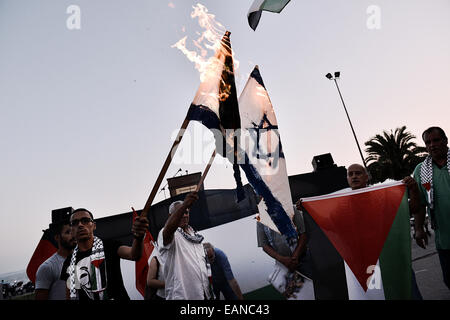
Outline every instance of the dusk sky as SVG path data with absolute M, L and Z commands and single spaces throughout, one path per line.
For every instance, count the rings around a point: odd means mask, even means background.
M 446 0 L 292 0 L 280 14 L 264 12 L 256 32 L 248 26 L 247 13 L 253 0 L 132 0 L 70 0 L 0 0 L 0 215 L 2 230 L 0 234 L 0 274 L 25 269 L 42 235 L 51 221 L 51 210 L 68 206 L 88 208 L 98 218 L 130 211 L 131 206 L 141 210 L 145 203 L 200 83 L 199 73 L 185 55 L 172 46 L 186 36 L 186 47 L 192 51 L 199 49 L 193 43 L 204 30 L 191 15 L 194 6 L 201 2 L 223 27 L 220 31 L 230 30 L 235 60 L 239 61 L 236 77 L 238 96 L 242 90 L 252 69 L 258 65 L 275 111 L 289 175 L 312 172 L 311 161 L 315 155 L 330 153 L 338 167 L 362 162 L 335 85 L 324 76 L 327 72 L 341 71 L 339 85 L 361 146 L 376 134 L 405 125 L 422 146 L 421 134 L 427 127 L 437 125 L 450 134 L 450 3 Z M 193 156 L 185 162 L 175 161 L 168 170 L 167 177 L 173 176 L 179 168 L 190 173 L 203 170 L 208 159 L 194 158 L 199 149 L 203 155 L 202 140 L 209 135 L 199 124 L 191 123 L 180 150 Z M 231 166 L 217 158 L 205 181 L 205 188 L 235 188 Z M 68 10 L 73 4 L 79 11 L 79 20 L 75 20 L 76 11 Z M 154 203 L 164 199 L 164 193 L 160 191 Z

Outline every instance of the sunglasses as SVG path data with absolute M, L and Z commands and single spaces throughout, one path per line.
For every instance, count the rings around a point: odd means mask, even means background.
M 94 221 L 90 218 L 86 217 L 79 219 L 74 219 L 70 222 L 70 226 L 78 226 L 79 223 L 82 223 L 80 224 L 86 225 Z

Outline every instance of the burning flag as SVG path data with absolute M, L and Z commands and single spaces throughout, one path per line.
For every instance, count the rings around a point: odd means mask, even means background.
M 216 52 L 215 58 L 211 60 L 207 71 L 204 75 L 204 79 L 201 83 L 188 112 L 188 119 L 199 121 L 209 129 L 215 129 L 215 132 L 221 132 L 225 135 L 224 129 L 230 129 L 235 130 L 240 128 L 240 119 L 236 89 L 234 77 L 234 72 L 233 59 L 231 53 L 230 34 L 227 30 L 221 41 L 221 45 Z M 226 157 L 226 151 L 222 150 L 217 150 L 222 156 Z
M 258 26 L 262 11 L 268 11 L 278 13 L 280 13 L 289 2 L 291 0 L 255 0 L 249 10 L 247 15 L 249 24 L 252 29 L 256 30 L 257 26 Z
M 240 128 L 240 119 L 235 81 L 235 73 L 233 53 L 230 40 L 230 32 L 227 30 L 220 41 L 219 32 L 224 29 L 223 25 L 216 21 L 214 15 L 208 12 L 207 8 L 198 3 L 191 14 L 191 18 L 198 18 L 200 26 L 205 29 L 194 43 L 201 53 L 186 49 L 186 36 L 172 46 L 183 52 L 190 61 L 195 63 L 195 67 L 199 71 L 201 83 L 187 113 L 187 121 L 194 120 L 200 122 L 213 132 L 216 143 L 216 151 L 232 163 L 237 187 L 237 201 L 241 201 L 245 196 L 236 159 L 238 138 L 235 131 Z M 215 50 L 215 55 L 207 59 L 207 50 Z
M 399 182 L 388 184 L 378 185 L 362 189 L 302 199 L 303 206 L 316 225 L 309 230 L 309 243 L 312 256 L 315 291 L 317 299 L 410 299 L 412 292 L 411 248 L 408 199 L 405 185 Z M 327 239 L 336 250 L 338 255 L 342 258 L 344 267 L 340 267 L 339 262 L 328 248 Z
M 239 98 L 239 104 L 242 128 L 246 130 L 242 135 L 241 146 L 246 146 L 245 152 L 240 152 L 238 160 L 248 179 L 255 191 L 262 199 L 258 206 L 260 215 L 260 222 L 286 236 L 292 245 L 297 238 L 297 233 L 293 225 L 292 220 L 294 214 L 292 200 L 286 167 L 285 159 L 278 130 L 278 125 L 272 105 L 257 66 L 252 72 L 244 89 Z
M 201 122 L 204 126 L 213 131 L 216 141 L 216 151 L 224 157 L 228 158 L 232 164 L 237 185 L 237 197 L 238 201 L 242 200 L 244 196 L 240 174 L 236 159 L 237 138 L 235 135 L 236 130 L 240 128 L 240 119 L 234 74 L 234 70 L 233 59 L 230 40 L 230 33 L 228 30 L 222 39 L 214 57 L 210 58 L 207 65 L 202 69 L 201 82 L 196 94 L 191 104 L 188 112 L 187 119 Z

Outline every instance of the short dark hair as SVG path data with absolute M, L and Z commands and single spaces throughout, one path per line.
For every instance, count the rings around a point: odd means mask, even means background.
M 82 211 L 88 212 L 92 220 L 94 220 L 93 214 L 88 210 L 84 208 L 79 208 L 75 210 L 74 210 L 71 215 L 70 217 L 71 217 L 76 213 Z
M 439 127 L 435 126 L 433 126 L 425 130 L 422 134 L 422 138 L 424 141 L 424 136 L 425 134 L 429 134 L 433 131 L 438 131 L 441 136 L 444 140 L 448 140 L 446 135 L 443 129 Z
M 214 248 L 212 244 L 208 242 L 204 242 L 206 243 L 203 243 L 203 246 L 205 250 L 210 248 L 214 250 Z

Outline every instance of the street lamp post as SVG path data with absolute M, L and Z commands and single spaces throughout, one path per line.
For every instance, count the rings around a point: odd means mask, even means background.
M 367 173 L 368 171 L 368 170 L 360 147 L 351 121 L 348 113 L 340 90 L 338 85 L 337 80 L 340 76 L 340 72 L 335 72 L 333 77 L 332 73 L 327 73 L 326 76 L 329 80 L 333 80 L 335 83 L 337 89 L 344 108 L 347 117 L 353 134 L 355 140 L 361 157 L 363 164 L 366 169 Z

